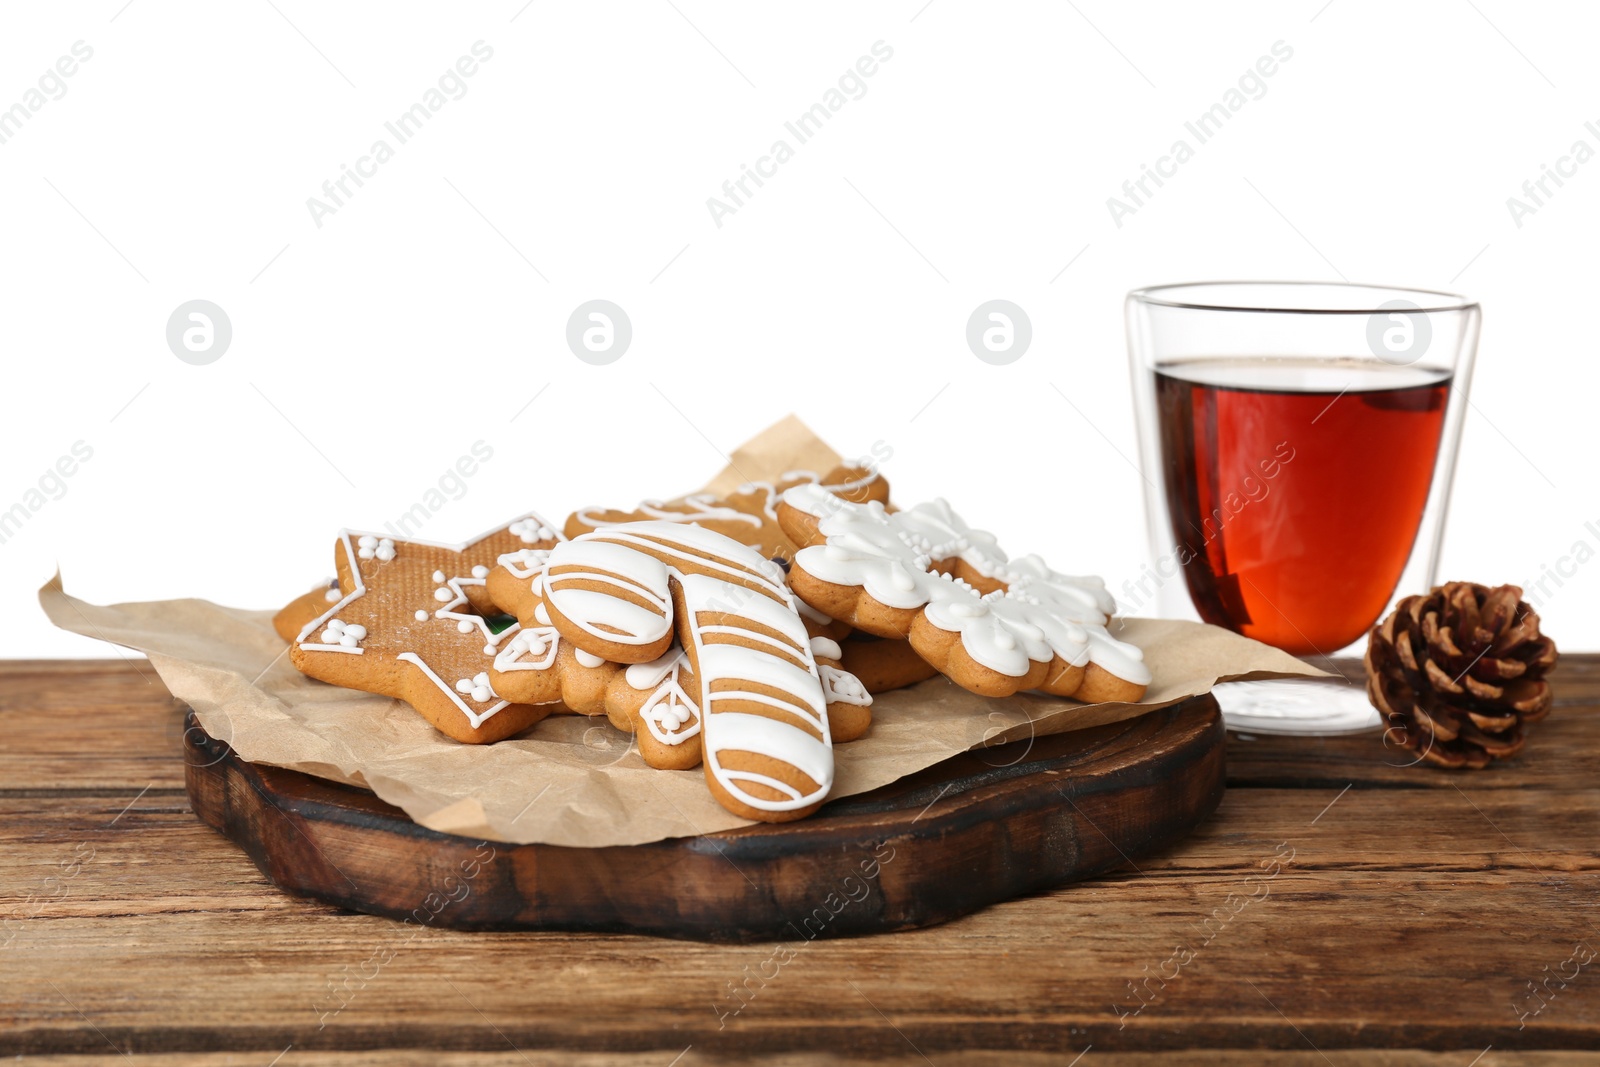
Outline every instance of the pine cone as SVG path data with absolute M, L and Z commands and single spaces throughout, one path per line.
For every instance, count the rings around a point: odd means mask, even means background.
M 1387 717 L 1386 741 L 1398 743 L 1434 763 L 1453 768 L 1482 768 L 1492 760 L 1516 755 L 1525 745 L 1525 724 L 1543 718 L 1553 703 L 1545 677 L 1559 655 L 1553 641 L 1540 633 L 1540 617 L 1521 599 L 1522 589 L 1508 584 L 1492 589 L 1472 583 L 1455 582 L 1434 588 L 1428 595 L 1407 597 L 1370 632 L 1365 658 L 1368 699 Z

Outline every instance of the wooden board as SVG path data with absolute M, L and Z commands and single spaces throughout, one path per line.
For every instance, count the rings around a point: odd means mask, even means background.
M 1174 844 L 1215 809 L 1223 794 L 1225 733 L 1215 701 L 1207 695 L 1124 722 L 964 754 L 873 792 L 835 800 L 806 820 L 632 846 L 595 848 L 494 844 L 428 830 L 370 793 L 299 773 L 246 763 L 189 717 L 183 743 L 188 793 L 196 814 L 239 844 L 274 883 L 288 891 L 370 913 L 446 927 L 624 932 L 718 941 L 834 937 L 909 929 L 947 921 L 996 902 L 1096 875 Z
M 1590 965 L 1536 1017 L 1522 1021 L 1512 1007 L 1581 941 L 1600 949 L 1593 913 L 1600 882 L 1600 656 L 1565 655 L 1553 677 L 1556 711 L 1535 727 L 1522 757 L 1482 772 L 1395 769 L 1375 737 L 1228 739 L 1228 788 L 1219 809 L 1178 845 L 1072 885 L 1021 897 L 937 926 L 880 937 L 731 944 L 587 933 L 421 929 L 281 892 L 237 846 L 195 818 L 183 786 L 184 714 L 144 661 L 0 662 L 0 1056 L 32 1064 L 259 1065 L 518 1067 L 559 1063 L 596 1067 L 789 1067 L 819 1061 L 880 1067 L 1141 1064 L 1272 1067 L 1559 1067 L 1593 1063 L 1600 1044 L 1600 974 Z M 1263 898 L 1242 909 L 1140 1016 L 1123 1021 L 1129 990 L 1197 931 L 1285 841 L 1297 852 Z M 733 1017 L 728 987 L 790 947 L 799 953 Z

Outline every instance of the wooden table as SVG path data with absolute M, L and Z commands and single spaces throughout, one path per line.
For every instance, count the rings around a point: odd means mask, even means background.
M 1217 814 L 1181 847 L 1099 880 L 1008 903 L 938 928 L 852 940 L 732 947 L 620 936 L 466 933 L 400 924 L 282 895 L 236 848 L 189 812 L 179 754 L 183 714 L 145 661 L 0 662 L 0 1055 L 42 1063 L 252 1064 L 635 1065 L 869 1060 L 894 1064 L 1134 1064 L 1163 1049 L 1186 1063 L 1459 1065 L 1591 1063 L 1600 1044 L 1600 958 L 1581 964 L 1600 949 L 1600 656 L 1566 656 L 1554 677 L 1556 708 L 1518 761 L 1478 773 L 1410 767 L 1376 738 L 1229 740 L 1229 790 Z M 733 1000 L 730 982 L 755 991 Z

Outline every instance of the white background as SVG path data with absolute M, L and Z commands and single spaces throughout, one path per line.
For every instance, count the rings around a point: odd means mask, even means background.
M 94 55 L 0 150 L 0 292 L 6 352 L 0 511 L 17 502 L 80 439 L 94 454 L 0 551 L 5 656 L 106 655 L 104 646 L 51 629 L 34 597 L 59 562 L 69 591 L 97 602 L 191 596 L 272 608 L 329 572 L 334 531 L 394 520 L 481 438 L 494 455 L 424 531 L 454 541 L 531 507 L 559 520 L 574 506 L 670 494 L 702 484 L 740 442 L 792 409 L 847 455 L 886 443 L 897 500 L 944 494 L 971 518 L 1070 570 L 1102 572 L 1116 589 L 1146 557 L 1122 322 L 1122 295 L 1137 285 L 1203 278 L 1336 278 L 1462 290 L 1483 300 L 1485 326 L 1444 565 L 1446 577 L 1525 582 L 1600 535 L 1595 473 L 1595 261 L 1600 161 L 1588 163 L 1519 228 L 1505 202 L 1600 122 L 1599 13 L 1591 5 L 1346 0 L 1241 4 L 986 4 L 960 0 L 774 6 L 683 0 L 600 4 L 332 5 L 111 0 L 8 8 L 0 38 L 0 108 L 14 104 L 80 39 Z M 1105 204 L 1281 39 L 1294 55 L 1150 202 L 1117 228 Z M 358 157 L 480 39 L 494 58 L 319 229 L 305 202 Z M 880 39 L 894 57 L 736 213 L 715 226 L 705 201 L 756 159 Z M 599 296 L 628 310 L 635 339 L 618 363 L 590 367 L 566 350 L 564 324 L 577 304 Z M 965 346 L 965 321 L 979 302 L 1012 299 L 1032 316 L 1033 347 L 1011 366 L 984 365 Z M 232 347 L 208 367 L 180 363 L 164 341 L 167 316 L 194 297 L 216 301 L 232 318 Z M 1585 564 L 1541 606 L 1563 649 L 1600 648 L 1600 565 Z

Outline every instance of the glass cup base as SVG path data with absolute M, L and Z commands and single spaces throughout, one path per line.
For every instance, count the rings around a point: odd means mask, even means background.
M 1220 705 L 1227 728 L 1234 732 L 1269 735 L 1328 736 L 1359 733 L 1380 729 L 1383 725 L 1382 717 L 1368 700 L 1362 687 L 1340 679 L 1307 678 L 1225 683 L 1214 688 L 1213 695 Z

